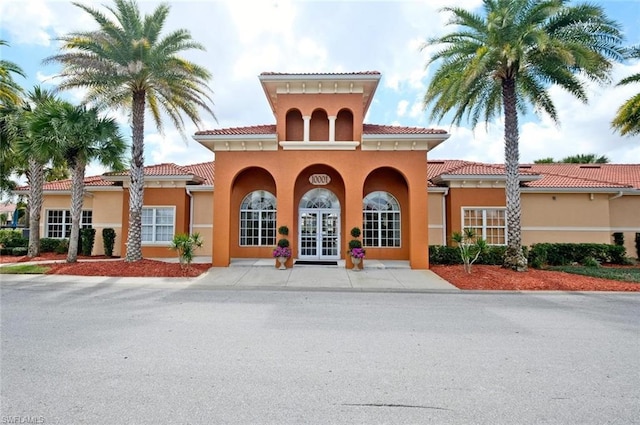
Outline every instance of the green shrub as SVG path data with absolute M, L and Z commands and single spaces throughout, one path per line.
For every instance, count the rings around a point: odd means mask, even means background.
M 102 231 L 104 252 L 106 256 L 110 257 L 113 255 L 113 251 L 115 243 L 116 234 L 114 229 L 110 228 L 104 228 Z
M 615 232 L 611 235 L 613 236 L 614 244 L 616 245 L 623 246 L 624 244 L 624 234 L 621 232 Z
M 587 267 L 600 267 L 600 264 L 595 258 L 591 257 L 587 257 L 583 260 L 582 264 Z
M 290 246 L 289 240 L 284 238 L 278 240 L 277 245 L 279 247 L 285 248 Z
M 40 241 L 40 251 L 43 252 L 55 252 L 55 251 L 59 244 L 60 239 L 50 238 L 41 238 Z
M 79 251 L 85 256 L 91 256 L 95 240 L 95 236 L 96 230 L 92 228 L 82 228 L 80 232 L 81 249 Z
M 462 233 L 457 232 L 453 232 L 451 239 L 458 245 L 459 253 L 463 263 L 464 269 L 467 273 L 471 273 L 471 268 L 473 263 L 478 260 L 479 256 L 486 251 L 488 245 L 485 240 L 475 234 L 473 230 L 469 228 L 465 228 Z
M 636 233 L 635 236 L 635 245 L 637 258 L 640 260 L 640 233 Z
M 437 265 L 445 265 L 462 264 L 458 248 L 444 245 L 430 245 L 429 248 L 429 260 L 430 264 Z
M 556 266 L 570 265 L 575 263 L 584 264 L 585 260 L 589 257 L 599 263 L 605 263 L 624 264 L 626 252 L 625 246 L 606 244 L 584 243 L 540 243 L 532 245 L 528 258 L 530 265 L 535 268 L 539 268 L 545 265 Z
M 356 239 L 351 239 L 348 244 L 349 250 L 351 250 L 355 248 L 362 248 L 362 243 L 360 240 Z
M 507 247 L 505 246 L 487 246 L 485 250 L 480 255 L 477 261 L 477 264 L 492 265 L 502 265 L 504 262 L 504 257 Z
M 182 268 L 188 268 L 193 260 L 194 254 L 196 249 L 202 246 L 203 243 L 198 232 L 191 235 L 185 234 L 179 234 L 175 235 L 171 243 L 170 248 L 171 249 L 178 252 L 180 264 Z
M 28 250 L 28 248 L 26 247 L 13 247 L 11 253 L 15 256 L 23 256 L 27 254 Z
M 23 237 L 21 230 L 7 229 L 0 229 L 0 244 L 5 248 L 28 247 L 28 239 Z
M 67 239 L 60 239 L 57 246 L 54 251 L 57 254 L 64 254 L 68 252 L 69 248 L 69 240 Z

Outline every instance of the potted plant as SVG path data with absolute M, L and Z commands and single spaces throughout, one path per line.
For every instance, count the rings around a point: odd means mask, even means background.
M 361 241 L 359 239 L 361 232 L 357 226 L 351 229 L 350 233 L 353 239 L 349 241 L 349 247 L 348 254 L 350 255 L 353 266 L 352 270 L 356 271 L 360 270 L 360 265 L 365 256 L 366 252 L 362 245 Z
M 276 248 L 272 252 L 273 257 L 276 258 L 279 264 L 279 270 L 286 270 L 286 262 L 291 256 L 291 250 L 289 246 L 289 241 L 284 237 L 278 240 Z M 287 236 L 289 231 L 287 226 L 282 226 L 278 228 L 278 233 L 282 236 Z

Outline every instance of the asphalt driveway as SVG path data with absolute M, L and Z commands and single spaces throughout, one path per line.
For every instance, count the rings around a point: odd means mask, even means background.
M 365 293 L 338 291 L 213 290 L 187 284 L 174 287 L 103 282 L 94 284 L 51 282 L 37 278 L 29 282 L 3 278 L 1 289 L 1 413 L 3 424 L 14 418 L 42 420 L 45 424 L 198 424 L 391 423 L 502 424 L 525 423 L 578 424 L 639 424 L 640 420 L 640 294 L 600 293 Z

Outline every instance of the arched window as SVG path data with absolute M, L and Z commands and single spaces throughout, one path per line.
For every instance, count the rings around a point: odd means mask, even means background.
M 336 195 L 328 189 L 319 188 L 315 188 L 304 194 L 299 204 L 299 208 L 312 208 L 333 209 L 340 208 L 340 203 Z
M 401 222 L 400 207 L 398 202 L 394 196 L 387 192 L 381 191 L 377 191 L 369 194 L 363 199 L 363 245 L 370 247 L 401 247 Z
M 274 195 L 267 191 L 259 190 L 249 193 L 243 200 L 240 207 L 240 246 L 268 246 L 276 244 L 276 199 Z

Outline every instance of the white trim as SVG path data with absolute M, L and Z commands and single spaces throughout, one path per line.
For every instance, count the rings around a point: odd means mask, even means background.
M 186 186 L 190 192 L 213 192 L 215 186 L 211 185 L 198 185 L 192 186 L 188 185 L 190 186 Z
M 428 228 L 433 229 L 431 228 L 436 229 L 440 229 L 445 227 L 441 224 L 430 224 L 429 223 Z
M 451 135 L 446 134 L 368 134 L 362 136 L 362 145 L 361 149 L 365 151 L 412 151 L 416 150 L 425 151 L 429 151 L 448 139 Z
M 358 145 L 359 147 L 359 142 L 355 141 L 342 141 L 338 142 L 324 141 L 282 141 L 278 144 L 285 150 L 355 150 Z
M 497 210 L 504 211 L 504 226 L 491 226 L 491 228 L 504 228 L 504 244 L 492 244 L 487 241 L 487 244 L 493 246 L 504 246 L 508 245 L 508 225 L 507 218 L 506 207 L 502 206 L 498 207 L 494 206 L 461 206 L 461 229 L 465 229 L 465 218 L 464 214 L 465 210 L 482 210 L 482 233 L 481 237 L 486 240 L 486 231 L 487 227 L 486 222 L 486 214 L 487 210 Z
M 274 151 L 278 149 L 277 144 L 277 134 L 239 134 L 237 135 L 194 135 L 193 139 L 210 150 L 214 151 Z
M 95 228 L 99 228 L 121 228 L 122 227 L 122 223 L 94 223 L 91 225 Z
M 612 232 L 616 231 L 621 232 L 640 232 L 640 227 L 600 227 L 556 226 L 524 226 L 520 228 L 523 231 L 553 231 L 560 232 L 564 231 L 571 232 Z
M 195 224 L 194 222 L 193 227 L 196 228 L 213 228 L 213 224 Z
M 143 205 L 141 210 L 148 209 L 173 209 L 173 221 L 172 228 L 173 226 L 172 240 L 176 232 L 176 205 Z M 167 241 L 142 241 L 142 233 L 141 231 L 141 246 L 170 246 L 171 240 Z M 156 235 L 155 230 L 156 228 L 155 219 L 153 225 L 153 236 L 155 240 Z M 145 225 L 142 222 L 142 213 L 141 216 L 141 227 Z M 160 226 L 165 226 L 164 224 Z

